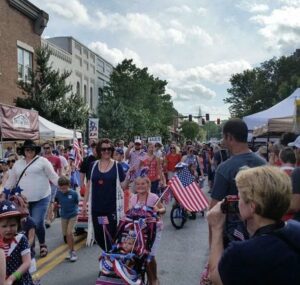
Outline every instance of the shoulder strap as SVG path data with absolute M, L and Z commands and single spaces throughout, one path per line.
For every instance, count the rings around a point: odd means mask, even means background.
M 15 187 L 17 187 L 21 179 L 25 172 L 28 168 L 28 167 L 34 163 L 39 157 L 40 156 L 36 156 L 23 170 L 21 174 L 22 175 L 20 175 Z

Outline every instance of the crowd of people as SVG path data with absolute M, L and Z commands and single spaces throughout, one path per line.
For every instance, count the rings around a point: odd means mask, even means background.
M 69 249 L 67 257 L 73 263 L 78 258 L 74 248 L 74 239 L 73 235 L 78 213 L 78 204 L 82 199 L 82 215 L 88 217 L 87 243 L 91 244 L 95 241 L 102 250 L 109 251 L 114 241 L 105 239 L 106 231 L 113 237 L 116 233 L 118 224 L 124 213 L 137 206 L 150 206 L 160 217 L 165 213 L 167 207 L 160 201 L 160 195 L 176 172 L 176 165 L 183 163 L 187 165 L 195 180 L 201 185 L 207 179 L 209 193 L 211 198 L 208 216 L 210 253 L 207 268 L 201 279 L 202 284 L 297 284 L 299 277 L 299 248 L 295 241 L 300 237 L 300 228 L 298 224 L 300 213 L 300 138 L 292 134 L 286 134 L 276 143 L 268 143 L 256 149 L 251 148 L 247 141 L 248 131 L 245 123 L 238 119 L 230 119 L 223 127 L 223 140 L 218 143 L 200 143 L 187 141 L 182 146 L 173 141 L 163 146 L 161 142 L 147 143 L 138 138 L 126 146 L 124 140 L 112 141 L 108 139 L 102 139 L 83 147 L 80 155 L 82 159 L 80 166 L 76 162 L 76 151 L 70 146 L 58 145 L 54 146 L 50 141 L 44 142 L 41 146 L 30 140 L 25 140 L 21 147 L 15 150 L 9 147 L 0 163 L 1 185 L 0 220 L 0 284 L 34 284 L 30 275 L 36 271 L 35 256 L 35 235 L 38 241 L 40 258 L 47 257 L 46 231 L 56 216 L 56 203 L 60 203 L 60 209 L 62 236 Z M 157 228 L 157 232 L 147 269 L 150 284 L 159 284 L 155 256 L 160 241 L 163 226 L 161 217 Z M 239 213 L 222 213 L 222 204 L 228 195 L 238 196 Z M 106 217 L 108 222 L 106 227 L 100 226 L 99 217 Z

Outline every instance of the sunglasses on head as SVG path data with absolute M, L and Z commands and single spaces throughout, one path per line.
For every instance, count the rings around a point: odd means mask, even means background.
M 103 152 L 108 151 L 112 151 L 112 148 L 110 147 L 106 147 L 108 148 L 101 148 L 102 153 Z
M 16 160 L 12 159 L 13 160 L 7 160 L 7 163 L 15 163 Z

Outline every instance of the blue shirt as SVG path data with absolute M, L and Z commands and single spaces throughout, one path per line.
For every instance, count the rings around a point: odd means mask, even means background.
M 219 263 L 218 268 L 223 285 L 296 285 L 300 284 L 300 247 L 299 243 L 300 237 L 300 223 L 295 221 L 289 221 L 283 232 L 284 237 L 289 241 L 287 242 L 275 235 L 271 234 L 265 234 L 257 236 L 245 241 L 239 242 L 232 242 L 227 249 L 224 250 L 223 255 Z
M 237 195 L 238 193 L 237 186 L 236 188 L 235 178 L 238 172 L 241 168 L 246 166 L 249 167 L 255 167 L 265 165 L 266 161 L 253 152 L 248 152 L 250 153 L 246 153 L 232 156 L 224 162 L 219 165 L 215 173 L 214 183 L 211 196 L 214 199 L 220 201 L 228 195 Z
M 69 219 L 74 217 L 77 216 L 78 212 L 78 209 L 79 197 L 76 191 L 69 189 L 69 191 L 65 193 L 61 192 L 63 191 L 58 191 L 56 196 L 61 206 L 61 218 L 65 219 Z

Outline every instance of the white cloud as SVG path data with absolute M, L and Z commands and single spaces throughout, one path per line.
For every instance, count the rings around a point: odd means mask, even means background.
M 45 2 L 46 6 L 46 10 L 49 11 L 53 12 L 62 17 L 72 21 L 73 23 L 80 24 L 90 24 L 90 20 L 87 9 L 80 1 L 81 0 L 71 0 L 67 1 L 55 0 L 49 0 Z
M 259 30 L 259 32 L 266 40 L 267 45 L 272 48 L 283 49 L 287 47 L 298 45 L 300 38 L 300 16 L 299 18 L 300 11 L 300 7 L 284 6 L 280 8 L 273 10 L 270 15 L 259 15 L 251 18 L 252 21 L 262 26 Z M 297 2 L 295 1 L 288 1 L 291 2 Z
M 235 5 L 239 8 L 243 10 L 247 11 L 251 13 L 263 13 L 269 11 L 269 9 L 270 9 L 268 5 L 263 3 L 258 3 L 251 0 L 245 0 Z
M 174 43 L 179 44 L 184 44 L 185 42 L 186 37 L 182 31 L 172 28 L 171 28 L 166 31 L 167 37 L 169 37 Z
M 105 43 L 98 41 L 97 42 L 93 42 L 88 45 L 92 50 L 103 57 L 114 65 L 116 65 L 126 58 L 129 59 L 133 59 L 134 63 L 135 64 L 139 67 L 142 67 L 142 62 L 140 57 L 137 53 L 125 47 L 123 51 L 119 49 L 115 48 L 109 48 L 106 43 Z
M 243 60 L 239 60 L 237 61 L 227 61 L 215 63 L 208 64 L 203 66 L 198 66 L 190 68 L 183 70 L 178 70 L 171 64 L 156 64 L 150 67 L 150 69 L 153 73 L 157 74 L 163 78 L 166 78 L 170 83 L 191 81 L 204 80 L 214 83 L 222 84 L 228 82 L 228 81 L 232 74 L 242 72 L 243 70 L 250 69 L 251 65 L 247 61 Z
M 187 84 L 177 88 L 175 89 L 178 91 L 176 92 L 182 94 L 176 99 L 182 101 L 187 100 L 191 100 L 193 97 L 193 103 L 198 99 L 211 99 L 215 97 L 216 97 L 216 93 L 212 90 L 201 84 L 197 83 L 193 84 Z
M 176 13 L 192 13 L 192 9 L 188 6 L 187 5 L 183 5 L 181 6 L 173 6 L 166 9 L 167 12 Z
M 204 30 L 198 26 L 192 26 L 188 31 L 188 32 L 192 37 L 196 37 L 202 41 L 202 44 L 208 45 L 212 45 L 213 43 L 213 38 Z

